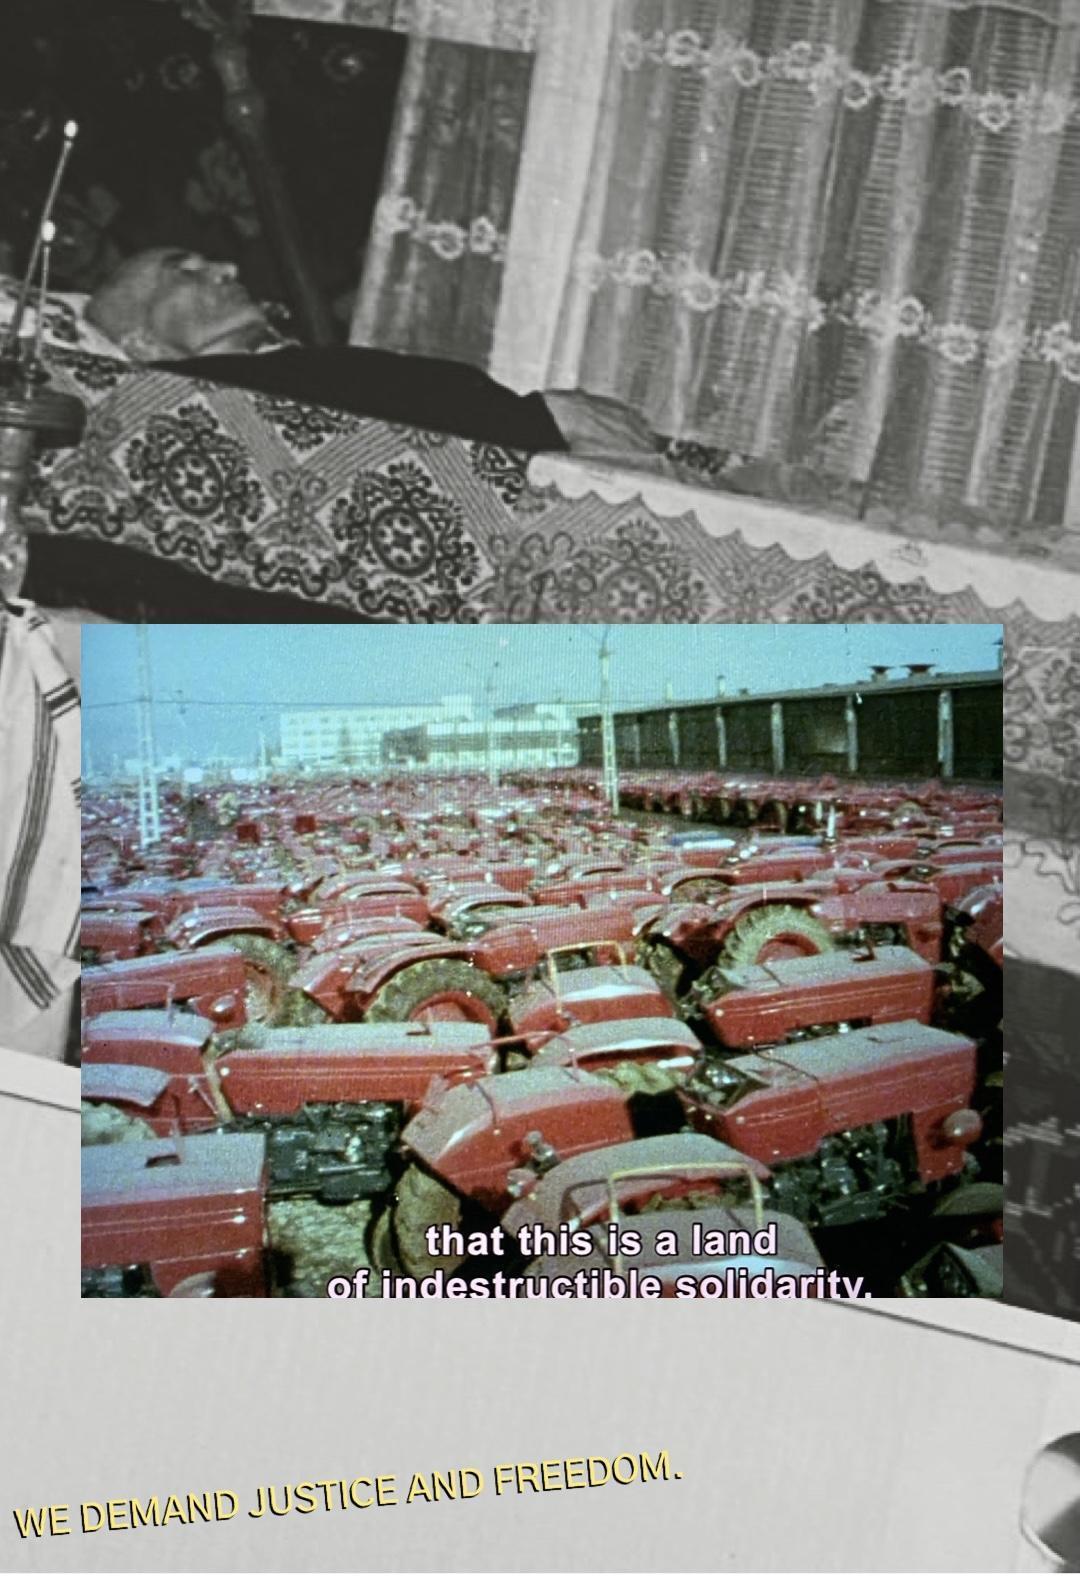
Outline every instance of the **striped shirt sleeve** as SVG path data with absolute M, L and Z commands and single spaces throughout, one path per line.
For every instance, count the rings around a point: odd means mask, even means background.
M 14 601 L 0 605 L 0 1042 L 50 1007 L 78 978 L 79 910 L 80 701 L 78 688 L 56 651 L 47 618 L 29 603 Z

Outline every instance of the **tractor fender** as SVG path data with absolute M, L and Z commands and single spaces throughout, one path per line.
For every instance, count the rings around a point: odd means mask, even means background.
M 384 916 L 347 921 L 324 930 L 312 943 L 312 953 L 317 954 L 339 952 L 365 942 L 377 944 L 398 937 L 408 936 L 415 937 L 423 934 L 423 927 L 417 921 L 395 916 Z
M 137 1119 L 139 1129 L 147 1127 L 162 1138 L 180 1130 L 185 1133 L 213 1128 L 221 1118 L 213 1102 L 205 1073 L 196 1078 L 161 1066 L 103 1062 L 83 1064 L 80 1093 L 84 1105 L 113 1107 L 129 1119 Z M 231 1113 L 226 1111 L 224 1120 L 230 1120 Z
M 301 992 L 309 997 L 333 1017 L 341 1017 L 347 1004 L 347 986 L 356 964 L 356 952 L 347 950 L 314 954 L 291 975 L 287 983 L 289 989 Z
M 162 1069 L 137 1065 L 104 1063 L 91 1063 L 84 1066 L 81 1073 L 81 1095 L 83 1100 L 131 1106 L 147 1111 L 154 1106 L 171 1082 L 171 1075 Z
M 669 906 L 663 902 L 650 902 L 639 905 L 636 901 L 633 908 L 633 932 L 635 941 L 649 933 L 652 925 L 660 918 L 669 912 Z
M 702 1055 L 702 1043 L 688 1025 L 672 1017 L 607 1020 L 576 1025 L 549 1039 L 536 1051 L 531 1066 L 549 1065 L 576 1066 L 585 1071 L 603 1069 L 624 1062 L 654 1062 L 665 1068 L 690 1069 Z
M 308 945 L 329 929 L 340 927 L 359 920 L 381 918 L 406 918 L 422 926 L 429 919 L 426 899 L 413 888 L 402 885 L 401 889 L 375 891 L 298 910 L 289 916 L 287 923 L 289 932 L 300 945 Z
M 250 906 L 235 905 L 230 906 L 194 907 L 186 910 L 176 917 L 166 929 L 165 938 L 169 943 L 181 950 L 204 945 L 239 932 L 264 936 L 275 941 L 287 939 L 287 932 L 280 922 L 267 916 L 265 912 Z
M 659 922 L 654 922 L 643 931 L 643 935 L 653 940 L 662 940 L 682 952 L 692 946 L 699 935 L 706 931 L 716 917 L 717 912 L 712 906 L 699 903 L 669 907 L 658 916 Z
M 219 945 L 188 953 L 153 954 L 142 957 L 84 969 L 82 973 L 82 1011 L 86 1018 L 102 1012 L 127 1010 L 177 1001 L 187 1001 L 214 1006 L 217 998 L 235 994 L 237 1007 L 241 1006 L 246 977 L 245 959 L 228 946 Z M 221 1011 L 207 1014 L 220 1024 L 226 1014 Z
M 402 1132 L 402 1143 L 426 1168 L 448 1186 L 494 1213 L 501 1214 L 511 1200 L 511 1173 L 529 1166 L 541 1145 L 560 1161 L 578 1153 L 635 1137 L 627 1096 L 613 1084 L 569 1067 L 537 1067 L 436 1091 Z
M 471 948 L 470 959 L 481 969 L 498 979 L 532 970 L 554 949 L 576 947 L 586 951 L 606 943 L 630 943 L 635 937 L 634 906 L 624 901 L 602 909 L 552 908 L 545 912 L 545 905 L 539 905 L 487 932 Z
M 425 945 L 421 946 L 411 939 L 408 945 L 390 944 L 385 948 L 370 954 L 361 953 L 353 959 L 353 969 L 344 987 L 350 995 L 368 999 L 381 989 L 393 975 L 414 964 L 437 958 L 452 958 L 471 963 L 474 959 L 474 949 L 466 944 L 424 933 L 423 938 Z

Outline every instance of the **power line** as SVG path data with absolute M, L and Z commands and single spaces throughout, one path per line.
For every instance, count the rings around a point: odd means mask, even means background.
M 311 709 L 321 711 L 379 710 L 390 711 L 422 705 L 437 705 L 439 702 L 370 702 L 250 700 L 227 701 L 221 700 L 197 700 L 186 697 L 179 699 L 155 695 L 155 709 L 167 706 L 181 709 L 191 706 L 222 708 L 258 709 L 277 708 L 289 710 Z M 128 699 L 97 702 L 84 702 L 82 711 L 113 709 L 130 709 L 138 704 L 138 697 Z

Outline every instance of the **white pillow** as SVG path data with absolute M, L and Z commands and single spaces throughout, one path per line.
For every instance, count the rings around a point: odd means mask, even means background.
M 127 361 L 127 357 L 116 343 L 85 319 L 84 312 L 89 297 L 85 293 L 49 292 L 46 301 L 43 343 L 46 347 L 82 351 L 114 360 Z M 18 297 L 19 283 L 8 277 L 0 276 L 0 331 L 6 330 L 14 313 Z M 37 291 L 32 289 L 21 327 L 21 336 L 32 336 L 36 325 Z

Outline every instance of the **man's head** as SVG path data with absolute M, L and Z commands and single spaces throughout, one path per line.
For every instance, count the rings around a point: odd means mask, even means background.
M 267 332 L 266 316 L 237 279 L 234 264 L 210 262 L 196 253 L 176 248 L 156 248 L 131 256 L 93 293 L 86 307 L 86 317 L 136 360 L 175 359 L 217 352 L 252 349 Z

